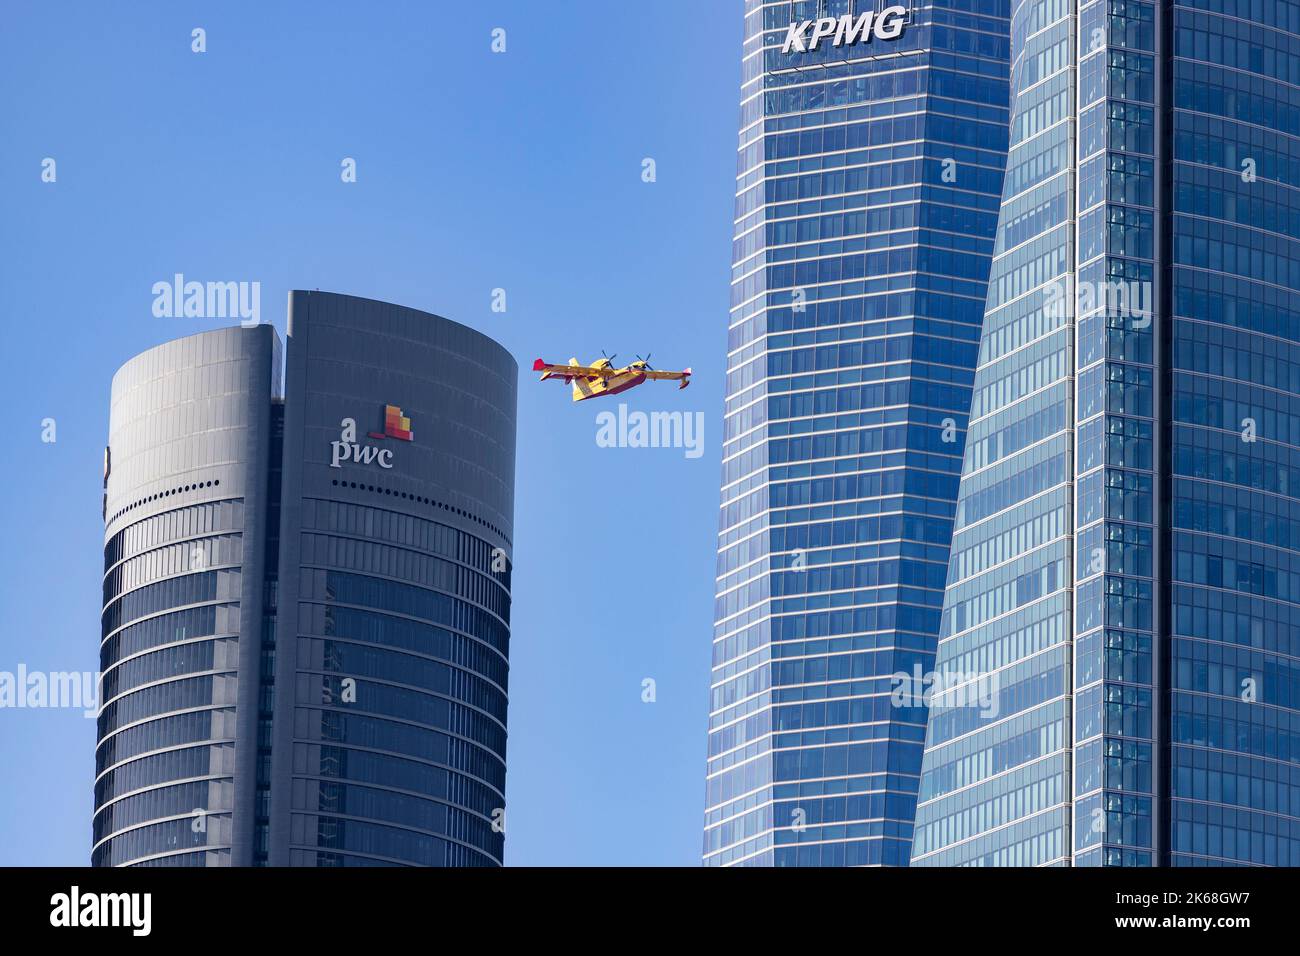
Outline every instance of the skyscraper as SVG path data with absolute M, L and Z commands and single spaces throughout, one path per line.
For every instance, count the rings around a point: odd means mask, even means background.
M 801 865 L 907 864 L 926 713 L 918 700 L 894 707 L 891 674 L 930 669 L 934 654 L 965 429 L 1005 158 L 1008 85 L 1007 2 L 962 0 L 895 7 L 866 0 L 746 0 L 742 90 L 703 854 L 706 864 Z
M 115 376 L 105 473 L 105 568 L 101 698 L 92 861 L 95 865 L 493 865 L 502 862 L 511 548 L 517 367 L 501 346 L 469 328 L 413 309 L 328 293 L 294 292 L 290 297 L 286 390 L 280 398 L 280 345 L 273 327 L 221 329 L 169 342 L 132 359 Z
M 1300 138 L 1300 6 L 1247 0 L 1020 2 L 1012 10 L 1013 98 L 1010 154 L 970 422 L 936 672 L 951 673 L 930 714 L 912 861 L 926 865 L 1300 865 L 1300 500 Z

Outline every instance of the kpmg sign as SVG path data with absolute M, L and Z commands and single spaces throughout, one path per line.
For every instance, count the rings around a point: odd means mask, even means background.
M 792 23 L 789 28 L 781 51 L 785 53 L 814 51 L 823 40 L 832 36 L 831 45 L 836 47 L 853 44 L 874 37 L 879 40 L 893 40 L 901 36 L 906 25 L 909 10 L 901 6 L 890 6 L 878 13 L 868 11 L 856 17 L 850 14 L 838 18 L 828 17 Z

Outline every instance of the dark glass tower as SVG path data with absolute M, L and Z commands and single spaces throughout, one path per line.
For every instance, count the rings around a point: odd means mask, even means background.
M 516 385 L 517 366 L 500 345 L 464 326 L 412 309 L 327 293 L 294 292 L 291 296 L 286 388 L 280 400 L 279 345 L 272 327 L 212 331 L 165 344 L 131 360 L 115 377 L 106 476 L 105 610 L 93 860 L 95 865 L 494 865 L 502 862 Z
M 868 0 L 746 1 L 745 32 L 708 757 L 704 858 L 707 865 L 907 865 L 925 721 L 923 701 L 896 698 L 894 674 L 929 671 L 933 660 L 968 409 L 1005 159 L 1008 85 L 1007 2 L 959 0 L 895 8 Z
M 952 694 L 936 696 L 930 718 L 912 861 L 935 865 L 1299 865 L 1300 856 L 1300 578 L 1300 523 L 1300 217 L 1300 6 L 1250 0 L 1043 2 L 1021 0 L 1012 11 L 1013 99 L 1011 149 L 962 482 L 937 667 L 989 683 L 995 707 L 977 711 Z
M 273 327 L 223 329 L 168 342 L 131 359 L 114 377 L 105 470 L 105 563 L 101 644 L 102 706 L 98 721 L 92 863 L 101 867 L 127 864 L 228 865 L 248 853 L 249 826 L 236 807 L 252 804 L 253 777 L 238 767 L 251 765 L 261 633 L 272 401 L 279 384 L 279 344 Z

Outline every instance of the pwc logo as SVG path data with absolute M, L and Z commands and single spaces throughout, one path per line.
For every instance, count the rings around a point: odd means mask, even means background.
M 371 445 L 357 444 L 355 419 L 345 418 L 340 423 L 341 431 L 339 440 L 331 442 L 331 468 L 340 468 L 345 461 L 366 465 L 374 463 L 385 470 L 393 467 L 391 449 L 381 449 Z M 408 442 L 413 440 L 410 418 L 403 416 L 400 406 L 384 405 L 383 432 L 368 432 L 367 437 L 381 440 L 394 439 Z
M 369 432 L 369 437 L 380 439 L 391 438 L 406 441 L 413 441 L 410 417 L 404 417 L 400 407 L 393 405 L 384 405 L 384 433 Z

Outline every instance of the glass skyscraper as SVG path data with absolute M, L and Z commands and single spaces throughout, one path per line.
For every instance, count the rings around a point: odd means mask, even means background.
M 92 863 L 98 866 L 249 866 L 497 865 L 502 863 L 517 370 L 512 356 L 485 335 L 441 317 L 370 300 L 319 292 L 292 292 L 283 398 L 279 340 L 272 326 L 212 330 L 161 345 L 133 358 L 115 375 L 104 481 L 105 551 L 101 659 L 103 677 L 96 768 Z
M 1008 117 L 1008 4 L 1002 0 L 956 0 L 899 7 L 873 0 L 746 0 L 727 386 L 703 856 L 708 865 L 907 865 L 926 718 L 922 700 L 895 700 L 892 675 L 932 669 L 965 432 L 1004 168 Z
M 1130 866 L 1300 865 L 1300 292 L 1300 19 L 1300 5 L 1256 0 L 1175 0 L 1161 5 L 1130 0 L 1022 0 L 1013 4 L 1011 147 L 966 448 L 936 671 L 953 675 L 932 701 L 913 848 L 914 864 Z

